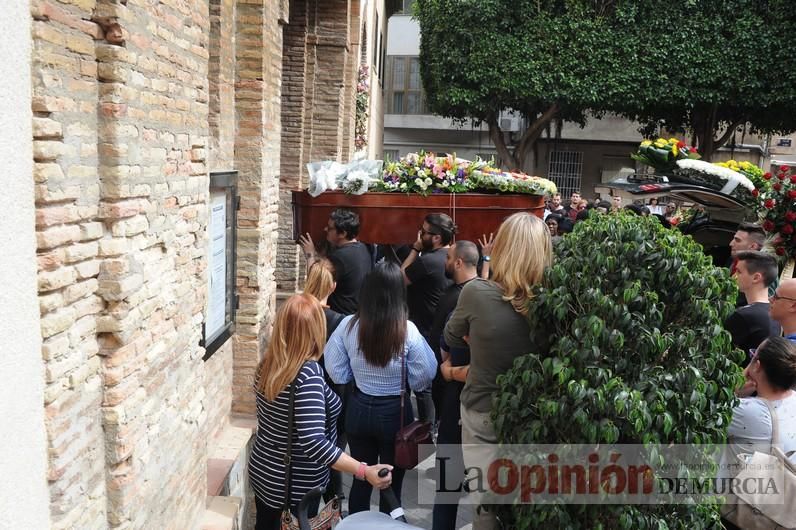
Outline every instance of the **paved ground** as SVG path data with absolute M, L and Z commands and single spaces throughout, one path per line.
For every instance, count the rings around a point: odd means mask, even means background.
M 432 504 L 419 504 L 418 497 L 420 485 L 417 481 L 425 481 L 424 491 L 430 491 L 426 488 L 433 488 L 433 480 L 427 477 L 427 470 L 434 467 L 434 457 L 430 457 L 419 464 L 417 469 L 406 473 L 402 489 L 402 501 L 407 520 L 411 525 L 430 530 L 432 526 Z M 463 505 L 458 509 L 457 530 L 470 530 L 472 521 L 472 505 Z M 347 495 L 353 479 L 352 475 L 344 474 L 344 489 Z M 378 512 L 378 495 L 374 492 L 371 498 L 371 509 Z M 347 511 L 347 501 L 344 500 L 343 509 Z

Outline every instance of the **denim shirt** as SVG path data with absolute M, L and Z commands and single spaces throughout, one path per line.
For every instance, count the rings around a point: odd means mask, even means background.
M 394 356 L 385 367 L 375 366 L 367 362 L 358 345 L 358 322 L 351 323 L 353 316 L 347 316 L 341 322 L 330 338 L 324 351 L 325 367 L 330 378 L 337 384 L 344 384 L 354 380 L 359 391 L 372 396 L 399 396 L 401 389 L 401 356 Z M 416 391 L 426 390 L 430 387 L 437 370 L 437 363 L 433 352 L 412 321 L 407 321 L 407 335 L 404 347 L 404 355 L 406 359 L 409 388 Z

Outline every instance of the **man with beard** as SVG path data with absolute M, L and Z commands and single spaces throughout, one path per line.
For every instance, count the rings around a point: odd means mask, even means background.
M 445 266 L 445 276 L 454 282 L 443 293 L 437 306 L 428 339 L 430 347 L 434 351 L 439 366 L 442 362 L 440 354 L 440 341 L 448 316 L 456 306 L 461 290 L 465 284 L 477 277 L 477 267 L 479 259 L 478 247 L 471 241 L 461 240 L 450 246 L 447 252 Z M 435 407 L 440 408 L 440 394 L 442 381 L 439 372 L 432 389 Z
M 432 348 L 435 346 L 429 337 L 437 305 L 443 292 L 452 282 L 445 275 L 446 253 L 456 231 L 454 223 L 448 215 L 441 213 L 433 213 L 426 216 L 417 237 L 401 267 L 407 287 L 407 301 L 409 312 L 409 317 Z M 419 418 L 433 420 L 433 406 L 430 396 L 419 396 L 423 403 L 418 405 Z M 437 337 L 437 350 L 439 346 Z
M 453 280 L 453 284 L 445 290 L 438 303 L 430 335 L 433 350 L 438 361 L 439 369 L 432 386 L 432 393 L 439 423 L 437 442 L 439 446 L 436 463 L 438 486 L 444 486 L 447 491 L 456 491 L 464 477 L 461 447 L 460 404 L 459 395 L 463 386 L 469 361 L 469 350 L 442 347 L 442 334 L 448 318 L 458 302 L 459 296 L 464 285 L 477 278 L 477 266 L 479 258 L 478 248 L 473 242 L 462 240 L 451 245 L 447 252 L 445 267 L 445 276 Z M 457 503 L 448 502 L 436 502 L 433 511 L 433 530 L 449 530 L 455 527 L 457 512 Z M 445 467 L 441 467 L 440 458 L 445 458 L 449 464 Z

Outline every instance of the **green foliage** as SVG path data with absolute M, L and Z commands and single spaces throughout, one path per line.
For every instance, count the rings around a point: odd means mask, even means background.
M 560 108 L 552 118 L 584 123 L 586 113 L 616 112 L 646 124 L 648 135 L 662 125 L 674 131 L 692 127 L 700 141 L 698 147 L 708 159 L 715 145 L 713 132 L 750 121 L 753 132 L 788 132 L 796 130 L 796 56 L 785 43 L 796 34 L 796 21 L 791 0 L 615 0 L 418 0 L 415 13 L 421 27 L 421 73 L 430 109 L 437 114 L 458 119 L 472 118 L 490 123 L 501 111 L 514 109 L 533 122 L 554 104 Z
M 625 215 L 596 215 L 580 224 L 556 246 L 556 259 L 531 305 L 529 316 L 532 332 L 549 336 L 549 351 L 531 353 L 517 359 L 509 372 L 498 378 L 500 389 L 495 399 L 493 417 L 500 442 L 515 444 L 550 443 L 659 443 L 692 444 L 724 442 L 735 399 L 732 391 L 742 378 L 738 365 L 743 353 L 732 348 L 730 337 L 721 324 L 733 310 L 737 290 L 727 271 L 714 267 L 696 242 L 674 230 L 665 229 L 654 219 Z M 710 528 L 719 521 L 714 507 L 677 505 L 653 506 L 537 506 L 519 505 L 510 508 L 515 528 Z

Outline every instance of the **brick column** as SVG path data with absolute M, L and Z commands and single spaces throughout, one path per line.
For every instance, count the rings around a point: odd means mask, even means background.
M 278 20 L 284 19 L 283 5 L 269 0 L 238 0 L 236 11 L 236 61 L 235 102 L 238 119 L 238 127 L 235 142 L 235 163 L 239 172 L 239 188 L 241 196 L 241 208 L 238 219 L 238 290 L 240 298 L 235 341 L 233 392 L 233 412 L 256 413 L 252 386 L 254 373 L 260 357 L 259 346 L 261 339 L 269 336 L 275 304 L 274 266 L 276 262 L 276 236 L 278 216 L 278 181 L 281 143 L 281 118 L 280 114 L 282 62 L 282 28 Z
M 290 191 L 307 187 L 306 163 L 314 161 L 327 160 L 348 161 L 354 149 L 353 136 L 360 22 L 358 1 L 344 0 L 292 0 L 290 4 L 290 22 L 285 28 L 283 59 L 284 82 L 282 102 L 282 118 L 283 142 L 280 187 L 280 214 L 277 279 L 278 289 L 291 293 L 300 287 L 304 273 L 304 262 L 292 237 L 292 213 Z

